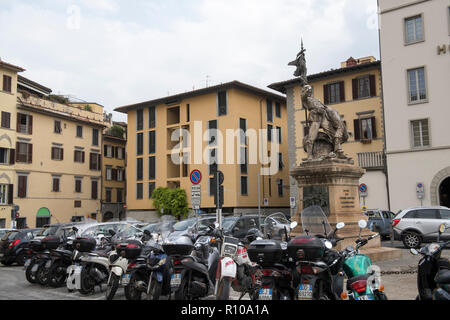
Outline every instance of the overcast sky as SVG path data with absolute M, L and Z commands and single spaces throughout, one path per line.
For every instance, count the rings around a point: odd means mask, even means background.
M 121 0 L 0 0 L 0 59 L 27 69 L 22 75 L 51 88 L 54 93 L 67 94 L 89 102 L 99 102 L 110 112 L 117 107 L 205 87 L 207 78 L 210 85 L 236 80 L 262 88 L 272 83 L 293 78 L 294 67 L 286 65 L 299 53 L 301 36 L 306 48 L 308 74 L 339 68 L 341 62 L 352 56 L 356 58 L 372 55 L 379 59 L 376 0 Z M 113 112 L 113 120 L 127 120 L 124 114 Z

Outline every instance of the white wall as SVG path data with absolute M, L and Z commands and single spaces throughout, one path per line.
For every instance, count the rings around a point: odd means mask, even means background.
M 364 199 L 360 197 L 360 205 L 363 206 L 364 202 L 368 209 L 383 209 L 387 210 L 388 206 L 386 178 L 385 174 L 382 171 L 379 170 L 375 171 L 367 171 L 360 179 L 360 184 L 363 183 L 367 185 L 368 189 L 367 197 Z

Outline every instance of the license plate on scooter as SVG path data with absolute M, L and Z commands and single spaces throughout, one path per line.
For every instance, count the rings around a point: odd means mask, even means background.
M 298 300 L 312 300 L 313 296 L 312 285 L 304 284 L 300 284 L 298 288 Z
M 170 284 L 172 288 L 178 288 L 181 283 L 181 273 L 176 273 L 171 276 L 171 279 Z
M 39 265 L 38 264 L 34 264 L 31 270 L 31 272 L 36 272 L 39 267 Z
M 127 286 L 129 283 L 131 274 L 124 274 L 123 273 L 121 282 L 123 286 Z
M 372 297 L 374 296 L 368 295 L 363 295 L 361 296 L 355 297 L 355 300 L 376 300 Z
M 268 288 L 261 288 L 259 291 L 259 300 L 272 300 L 272 289 Z
M 48 269 L 51 267 L 52 261 L 50 260 L 48 260 L 45 265 L 45 268 Z

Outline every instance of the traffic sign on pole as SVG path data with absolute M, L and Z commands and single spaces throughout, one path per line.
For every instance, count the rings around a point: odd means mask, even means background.
M 195 169 L 190 174 L 190 180 L 193 185 L 196 185 L 200 183 L 201 182 L 202 176 L 201 172 L 199 170 Z
M 367 197 L 368 193 L 368 188 L 366 184 L 363 183 L 359 185 L 359 192 L 361 197 Z

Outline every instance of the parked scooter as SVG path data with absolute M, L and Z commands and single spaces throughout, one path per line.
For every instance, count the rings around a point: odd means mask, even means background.
M 345 290 L 341 295 L 341 299 L 358 300 L 387 300 L 387 298 L 383 291 L 384 287 L 381 283 L 379 276 L 376 274 L 376 270 L 372 269 L 372 263 L 369 256 L 359 253 L 359 249 L 373 239 L 379 236 L 379 233 L 366 238 L 361 238 L 361 231 L 367 227 L 367 220 L 360 220 L 358 224 L 360 228 L 358 239 L 356 241 L 356 247 L 349 246 L 340 253 L 344 256 L 343 269 L 348 279 L 347 282 L 347 293 Z
M 50 256 L 51 260 L 46 262 L 45 267 L 48 279 L 48 284 L 52 287 L 60 287 L 65 285 L 66 277 L 67 273 L 66 271 L 68 267 L 72 264 L 72 253 L 73 255 L 72 243 L 73 239 L 63 239 L 60 247 L 56 249 L 50 251 Z
M 419 293 L 416 300 L 450 300 L 450 264 L 449 260 L 441 257 L 442 250 L 450 243 L 450 241 L 440 242 L 441 235 L 447 228 L 445 224 L 441 224 L 439 229 L 437 241 L 438 242 L 429 244 L 423 247 L 418 251 L 413 248 L 410 250 L 412 254 L 416 255 L 420 253 L 422 257 L 419 262 L 417 284 Z
M 36 274 L 39 268 L 43 262 L 47 260 L 49 255 L 49 251 L 44 248 L 40 240 L 31 240 L 29 245 L 28 252 L 28 258 L 25 262 L 23 267 L 25 270 L 25 275 L 28 282 L 35 284 L 37 280 L 36 279 Z
M 293 300 L 295 296 L 295 291 L 293 288 L 293 278 L 291 270 L 293 266 L 293 260 L 289 258 L 287 250 L 287 241 L 289 241 L 289 236 L 286 227 L 282 231 L 276 230 L 270 225 L 275 221 L 280 213 L 275 213 L 267 217 L 264 222 L 265 229 L 264 232 L 269 239 L 260 239 L 252 242 L 249 246 L 248 251 L 251 261 L 258 263 L 262 267 L 257 270 L 255 275 L 258 279 L 260 284 L 255 298 L 261 300 Z M 289 227 L 289 232 L 297 226 L 297 222 L 293 221 Z M 286 241 L 273 239 L 278 236 L 282 236 L 282 232 Z
M 51 264 L 52 259 L 51 254 L 51 250 L 57 249 L 60 244 L 60 238 L 52 236 L 48 236 L 40 240 L 36 240 L 30 243 L 30 250 L 37 252 L 34 258 L 27 260 L 24 265 L 27 280 L 32 283 L 37 283 L 43 285 L 47 285 L 49 281 L 49 275 L 47 266 Z
M 332 249 L 337 243 L 344 239 L 336 237 L 336 232 L 346 225 L 342 222 L 338 223 L 333 231 L 321 207 L 317 206 L 310 206 L 302 211 L 301 215 L 302 223 L 302 227 L 306 235 L 298 236 L 291 240 L 288 244 L 288 254 L 296 263 L 296 267 L 293 271 L 294 277 L 294 287 L 296 288 L 298 300 L 336 300 L 341 299 L 341 295 L 343 288 L 344 274 L 342 270 L 343 257 L 336 251 Z

